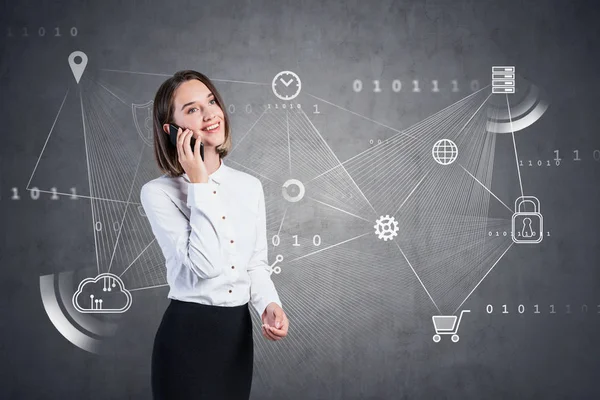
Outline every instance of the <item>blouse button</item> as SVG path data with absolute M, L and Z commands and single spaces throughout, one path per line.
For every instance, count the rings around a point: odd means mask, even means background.
M 230 243 L 234 243 L 234 240 L 230 240 Z
M 213 190 L 213 194 L 216 194 L 218 192 L 214 191 Z
M 232 266 L 231 265 L 231 269 L 234 269 L 236 267 Z
M 227 218 L 224 216 L 222 216 L 223 221 L 225 219 Z
M 232 293 L 232 290 L 230 288 L 229 293 Z

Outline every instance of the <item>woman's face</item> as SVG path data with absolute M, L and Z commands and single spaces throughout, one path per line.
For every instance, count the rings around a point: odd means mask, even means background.
M 186 129 L 192 129 L 194 138 L 202 140 L 205 147 L 216 147 L 222 144 L 225 139 L 225 124 L 223 111 L 218 104 L 215 97 L 204 83 L 196 79 L 192 79 L 182 83 L 176 90 L 174 94 L 174 112 L 173 119 L 175 124 L 182 128 L 182 131 Z M 220 125 L 216 129 L 208 131 L 205 129 L 216 124 Z

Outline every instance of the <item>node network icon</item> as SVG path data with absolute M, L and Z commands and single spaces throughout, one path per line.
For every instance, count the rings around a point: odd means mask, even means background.
M 279 274 L 281 273 L 281 267 L 275 267 L 275 265 L 279 262 L 283 261 L 283 256 L 280 254 L 279 253 L 276 257 L 276 261 L 271 265 L 270 266 L 270 275 L 274 274 L 272 273 Z
M 540 212 L 540 201 L 534 196 L 519 196 L 515 201 L 515 211 L 512 217 L 512 229 L 511 233 L 512 239 L 515 243 L 525 243 L 529 244 L 542 242 L 543 236 L 543 217 Z M 525 207 L 527 204 L 531 204 L 533 209 L 532 211 L 525 211 Z
M 442 165 L 448 165 L 452 163 L 457 159 L 458 153 L 458 149 L 456 144 L 452 140 L 446 139 L 441 139 L 435 143 L 432 149 L 432 156 L 436 162 Z
M 272 89 L 274 94 L 280 99 L 286 101 L 292 100 L 298 96 L 301 90 L 301 81 L 298 75 L 291 71 L 281 71 L 273 78 L 272 85 Z
M 393 216 L 385 215 L 387 216 L 382 216 L 376 221 L 376 225 L 374 225 L 375 231 L 379 238 L 385 241 L 390 240 L 397 235 L 398 229 L 399 231 L 398 223 Z

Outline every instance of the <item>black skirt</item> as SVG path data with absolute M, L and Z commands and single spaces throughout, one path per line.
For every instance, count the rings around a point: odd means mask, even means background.
M 153 400 L 192 400 L 196 399 L 217 400 L 249 400 L 253 371 L 253 347 L 252 324 L 248 303 L 240 306 L 227 307 L 208 305 L 171 299 L 156 334 L 152 355 L 151 376 Z

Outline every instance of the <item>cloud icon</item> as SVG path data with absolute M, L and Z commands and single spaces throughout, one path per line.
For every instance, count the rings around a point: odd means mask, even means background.
M 82 313 L 122 313 L 128 310 L 132 302 L 132 297 L 130 292 L 126 290 L 120 277 L 110 273 L 103 273 L 93 278 L 87 278 L 80 282 L 77 290 L 72 297 L 72 303 L 76 310 Z

